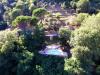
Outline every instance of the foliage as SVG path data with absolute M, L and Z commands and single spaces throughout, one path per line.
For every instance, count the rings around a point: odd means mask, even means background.
M 14 42 L 17 41 L 16 32 L 17 34 L 16 30 L 12 31 L 8 30 L 4 31 L 1 31 L 0 34 L 0 54 L 3 53 L 5 53 L 13 50 L 14 48 Z M 4 36 L 4 34 L 5 34 L 5 35 Z
M 93 15 L 88 17 L 87 19 L 86 17 L 84 21 L 83 19 L 82 26 L 78 29 L 77 29 L 73 32 L 71 36 L 71 40 L 70 42 L 73 47 L 72 51 L 71 49 L 72 54 L 72 58 L 74 58 L 78 60 L 82 63 L 81 67 L 85 70 L 89 72 L 90 74 L 93 70 L 93 65 L 95 64 L 93 63 L 97 63 L 95 62 L 100 60 L 99 57 L 100 59 L 100 46 L 99 48 L 100 42 L 99 43 L 100 38 L 100 34 L 99 36 L 100 30 L 99 20 L 100 18 L 100 14 L 96 14 L 98 15 Z M 99 73 L 98 69 L 97 67 L 97 72 Z M 82 65 L 86 65 L 89 67 L 84 66 Z M 87 69 L 90 68 L 89 70 Z M 96 64 L 94 65 L 98 65 Z
M 3 30 L 7 28 L 8 27 L 6 22 L 2 21 L 0 21 L 0 30 Z
M 5 23 L 6 21 L 8 25 L 12 23 L 12 25 L 15 29 L 7 29 L 3 31 L 0 31 L 0 75 L 92 75 L 93 72 L 97 73 L 94 75 L 100 75 L 100 63 L 96 64 L 98 63 L 95 61 L 100 61 L 100 14 L 99 12 L 97 15 L 92 15 L 86 14 L 91 12 L 91 9 L 93 9 L 97 11 L 100 9 L 99 4 L 100 6 L 100 0 L 51 0 L 44 0 L 48 2 L 45 3 L 57 4 L 55 2 L 62 4 L 62 7 L 66 8 L 67 6 L 69 9 L 71 4 L 71 7 L 76 9 L 79 12 L 86 12 L 84 13 L 77 14 L 77 16 L 75 22 L 76 22 L 82 25 L 81 26 L 79 29 L 75 29 L 75 31 L 72 31 L 66 28 L 60 28 L 58 32 L 60 36 L 60 40 L 62 45 L 64 44 L 64 45 L 70 42 L 70 44 L 72 47 L 71 51 L 72 55 L 72 57 L 68 59 L 56 56 L 45 56 L 38 54 L 38 51 L 42 49 L 44 49 L 45 42 L 44 31 L 43 25 L 38 23 L 38 19 L 36 18 L 42 19 L 46 13 L 46 10 L 43 8 L 37 8 L 36 3 L 40 0 L 2 0 L 0 3 L 1 16 L 0 20 L 1 20 L 3 14 L 3 17 L 4 21 L 0 21 L 0 27 L 4 26 L 7 24 Z M 56 16 L 58 19 L 61 14 L 57 13 Z M 22 25 L 23 29 L 20 28 Z M 16 28 L 17 26 L 19 29 Z M 55 20 L 53 19 L 52 19 L 53 21 Z M 52 25 L 52 23 L 49 24 Z M 14 6 L 13 4 L 14 2 Z M 25 30 L 24 28 L 25 26 Z
M 83 68 L 81 68 L 81 64 L 80 61 L 73 58 L 69 58 L 71 59 L 65 60 L 65 65 L 64 70 L 66 71 L 65 75 L 67 74 L 68 75 L 89 75 L 87 74 L 86 74 Z
M 61 7 L 65 9 L 70 7 L 70 0 L 66 0 L 68 1 L 64 1 L 61 5 Z
M 100 65 L 98 65 L 96 69 L 96 75 L 99 75 L 100 73 Z
M 76 58 L 74 57 L 71 58 L 66 60 L 65 58 L 65 68 L 64 66 L 65 74 L 64 75 L 68 74 L 69 75 L 91 75 L 93 73 L 91 73 L 93 69 L 91 64 L 93 63 L 89 60 L 84 62 L 82 60 L 82 62 Z
M 41 63 L 40 64 L 42 68 L 42 73 L 41 71 L 40 75 L 48 75 L 46 74 L 51 75 L 63 75 L 64 69 L 63 70 L 64 66 L 64 58 L 58 57 L 54 56 L 56 57 L 52 56 L 45 56 L 47 57 L 43 56 L 40 56 L 41 60 Z M 49 68 L 49 69 L 48 70 L 48 68 Z
M 88 7 L 90 7 L 90 3 L 89 0 L 79 0 L 76 5 L 77 9 L 77 12 L 88 12 L 90 8 Z
M 34 25 L 36 25 L 38 21 L 36 17 L 34 15 L 33 17 L 27 16 L 18 16 L 12 23 L 13 26 L 16 26 L 21 24 L 24 25 L 24 24 L 28 25 L 28 24 L 36 26 Z
M 18 16 L 20 16 L 22 12 L 21 9 L 13 9 L 12 12 L 11 11 L 9 16 L 11 17 L 11 20 L 13 20 Z
M 76 23 L 81 24 L 84 20 L 86 18 L 90 15 L 86 13 L 80 13 L 78 14 L 77 15 L 77 16 L 75 20 L 75 22 L 78 22 Z
M 0 15 L 3 15 L 4 11 L 4 8 L 2 3 L 0 1 Z
M 60 18 L 61 14 L 62 13 L 57 13 L 54 15 L 58 18 Z
M 36 27 L 34 34 L 33 33 L 32 31 L 24 31 L 17 29 L 12 30 L 12 31 L 8 29 L 9 30 L 1 31 L 0 34 L 0 59 L 1 61 L 2 59 L 3 63 L 0 61 L 0 68 L 2 65 L 3 69 L 1 71 L 1 67 L 0 70 L 0 74 L 5 71 L 4 75 L 10 75 L 13 73 L 13 74 L 22 75 L 27 75 L 27 74 L 29 75 L 34 74 L 32 75 L 37 74 L 38 74 L 38 71 L 36 70 L 40 70 L 36 68 L 36 61 L 33 60 L 35 59 L 34 56 L 37 56 L 38 49 L 41 48 L 41 44 L 43 44 L 42 31 L 41 27 L 39 28 Z M 11 66 L 6 66 L 9 65 Z M 38 30 L 38 34 L 37 32 Z M 20 71 L 21 69 L 21 73 Z M 6 73 L 7 71 L 7 74 Z
M 89 28 L 81 28 L 77 30 L 74 32 L 74 34 L 71 39 L 71 44 L 73 44 L 73 46 L 84 46 L 88 47 L 91 51 L 93 55 L 94 59 L 95 59 L 99 58 L 100 54 L 99 56 L 99 45 L 100 43 L 98 42 L 100 39 L 99 39 L 100 37 L 99 33 L 100 31 L 95 29 L 90 30 Z M 94 43 L 93 44 L 93 42 L 94 42 Z
M 100 18 L 100 13 L 96 14 L 98 15 L 93 15 L 85 19 L 82 24 L 83 26 L 91 28 L 98 29 L 100 28 L 99 23 L 100 25 L 100 20 L 99 22 Z
M 14 8 L 21 9 L 22 10 L 22 14 L 25 15 L 29 15 L 30 14 L 29 11 L 29 2 L 28 1 L 24 2 L 26 1 L 19 1 L 16 3 L 16 7 Z
M 73 57 L 79 60 L 84 62 L 84 61 L 92 59 L 91 58 L 91 52 L 87 47 L 75 46 L 72 50 L 71 48 L 72 57 Z
M 59 29 L 60 39 L 62 43 L 62 44 L 66 44 L 70 39 L 71 34 L 71 30 L 67 29 L 69 28 L 63 28 L 63 27 Z
M 32 4 L 29 6 L 30 13 L 32 14 L 32 11 L 36 9 L 37 7 Z
M 33 16 L 41 17 L 42 16 L 46 13 L 46 10 L 42 8 L 38 8 L 34 10 L 33 9 L 32 15 L 33 13 Z
M 20 53 L 16 53 L 16 56 L 19 61 L 17 68 L 17 75 L 28 75 L 26 74 L 31 75 L 33 72 L 32 68 L 33 64 L 31 64 L 33 59 L 33 53 L 29 52 L 28 50 L 24 50 L 24 51 Z
M 73 32 L 73 35 L 71 37 L 71 43 L 74 47 L 77 46 L 83 46 L 88 47 L 91 51 L 93 59 L 92 57 L 92 59 L 97 60 L 99 59 L 100 55 L 100 50 L 99 52 L 100 46 L 99 48 L 100 42 L 99 44 L 100 37 L 99 32 L 100 34 L 100 25 L 99 24 L 100 20 L 99 22 L 100 16 L 100 14 L 95 15 L 97 16 L 94 15 L 90 17 L 85 20 L 84 21 L 81 27 Z

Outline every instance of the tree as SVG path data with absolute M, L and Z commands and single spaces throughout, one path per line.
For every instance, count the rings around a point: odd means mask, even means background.
M 18 40 L 16 39 L 18 39 L 16 35 L 17 31 L 16 30 L 12 31 L 8 30 L 4 30 L 6 31 L 1 31 L 0 34 L 0 54 L 3 53 L 5 53 L 13 50 L 14 48 L 14 42 Z M 4 36 L 4 34 L 5 34 L 5 35 Z
M 96 69 L 96 75 L 99 75 L 100 73 L 100 65 L 98 65 Z
M 38 20 L 34 15 L 33 17 L 27 16 L 18 16 L 12 23 L 12 25 L 16 27 L 16 26 L 20 28 L 25 29 L 29 24 L 29 26 L 33 26 L 37 25 Z
M 87 74 L 83 68 L 81 66 L 81 62 L 78 60 L 74 58 L 71 58 L 67 60 L 65 58 L 65 68 L 64 66 L 65 73 L 64 75 L 66 75 L 66 74 L 69 75 L 90 75 L 88 74 Z
M 22 52 L 18 53 L 16 53 L 16 56 L 19 61 L 17 68 L 17 73 L 15 74 L 20 75 L 27 75 L 36 74 L 34 73 L 35 69 L 33 70 L 32 71 L 33 67 L 31 66 L 34 66 L 32 63 L 34 55 L 33 53 L 28 51 L 29 50 L 23 50 Z M 24 59 L 23 60 L 23 58 L 24 58 Z M 21 70 L 21 71 L 20 72 L 20 70 Z
M 46 10 L 42 8 L 38 8 L 32 11 L 34 12 L 33 13 L 32 12 L 33 16 L 39 17 L 43 16 L 46 12 Z
M 90 7 L 89 9 L 90 5 L 90 4 L 89 0 L 79 0 L 76 5 L 77 8 L 77 12 L 89 12 Z
M 32 15 L 32 11 L 36 9 L 37 7 L 32 4 L 29 6 L 29 10 Z
M 77 14 L 77 16 L 75 20 L 75 21 L 78 25 L 82 25 L 81 24 L 86 18 L 88 18 L 89 14 L 85 13 L 81 13 Z
M 77 59 L 82 62 L 85 62 L 92 59 L 91 54 L 91 50 L 88 49 L 88 47 L 76 46 L 75 47 L 71 49 L 72 57 L 76 58 Z
M 0 64 L 0 74 L 3 75 L 1 74 L 8 75 L 14 74 L 21 75 L 26 75 L 24 74 L 28 75 L 26 74 L 30 75 L 34 73 L 35 69 L 33 70 L 31 69 L 35 68 L 34 64 L 32 64 L 34 57 L 34 53 L 29 51 L 30 50 L 25 50 L 25 48 L 24 44 L 19 43 L 23 40 L 19 38 L 24 34 L 17 35 L 19 34 L 17 33 L 21 30 L 17 29 L 13 29 L 15 30 L 10 31 L 12 30 L 8 30 L 2 31 L 0 33 L 0 61 L 1 59 Z M 21 72 L 19 71 L 22 70 Z
M 100 38 L 100 34 L 99 36 L 100 30 L 100 24 L 99 26 L 100 22 L 99 24 L 100 20 L 99 22 L 100 16 L 100 14 L 95 15 L 97 16 L 94 15 L 90 17 L 85 20 L 84 21 L 81 27 L 73 32 L 72 36 L 71 37 L 71 43 L 74 47 L 77 46 L 83 46 L 88 47 L 91 51 L 93 59 L 92 57 L 93 60 L 98 60 L 100 56 L 100 52 L 99 54 L 100 50 L 99 52 L 100 46 L 99 48 L 100 42 L 99 43 Z
M 3 30 L 7 28 L 8 27 L 6 22 L 2 21 L 0 21 L 0 30 Z
M 71 34 L 71 30 L 70 30 L 67 28 L 60 28 L 59 31 L 61 43 L 64 44 L 68 43 L 68 42 L 70 39 Z
M 29 9 L 29 5 L 28 1 L 24 2 L 26 1 L 19 1 L 21 0 L 17 1 L 16 6 L 16 7 L 14 8 L 21 9 L 21 13 L 24 15 L 30 15 Z
M 22 15 L 22 13 L 21 9 L 15 9 L 17 8 L 13 9 L 10 13 L 10 15 L 9 15 L 12 21 L 18 16 Z
M 42 23 L 42 18 L 43 20 L 45 13 L 46 15 L 46 10 L 43 8 L 38 8 L 34 10 L 33 9 L 32 15 L 38 17 L 39 18 L 41 23 Z

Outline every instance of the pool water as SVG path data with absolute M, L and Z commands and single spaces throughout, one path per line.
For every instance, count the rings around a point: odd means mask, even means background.
M 46 53 L 46 54 L 57 55 L 63 55 L 63 52 L 59 49 L 49 49 L 51 50 L 47 50 Z
M 48 47 L 43 50 L 39 51 L 40 54 L 46 55 L 50 55 L 61 56 L 67 57 L 67 53 L 62 51 L 59 47 L 50 46 L 52 47 L 48 46 L 50 47 L 46 46 Z

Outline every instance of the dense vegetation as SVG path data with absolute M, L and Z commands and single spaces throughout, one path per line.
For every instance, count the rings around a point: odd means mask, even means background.
M 100 0 L 1 0 L 0 3 L 0 75 L 100 75 L 100 11 Z M 66 45 L 68 49 L 64 50 L 70 53 L 68 58 L 61 57 L 57 56 L 45 56 L 38 53 L 40 50 L 44 49 L 47 44 L 49 44 L 46 37 L 45 36 L 45 31 L 47 31 L 48 30 L 55 30 L 59 35 L 59 37 L 55 39 L 61 46 L 66 47 Z M 75 27 L 74 29 L 67 28 L 63 25 L 65 21 L 60 19 L 62 18 L 62 17 L 60 13 L 56 13 L 56 15 L 52 17 L 52 13 L 49 12 L 45 9 L 49 6 L 47 5 L 53 6 L 57 4 L 62 6 L 60 7 L 64 10 L 74 9 L 75 11 L 75 15 L 70 15 L 75 17 L 73 21 L 66 23 L 70 25 L 68 26 Z M 43 8 L 41 5 L 43 5 L 44 4 Z M 46 18 L 46 23 L 45 20 L 45 16 Z M 66 18 L 66 17 L 67 16 L 63 17 Z

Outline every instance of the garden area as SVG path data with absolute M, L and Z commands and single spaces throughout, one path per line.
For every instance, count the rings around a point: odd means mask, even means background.
M 100 1 L 98 0 L 1 0 L 0 3 L 0 75 L 100 75 Z

